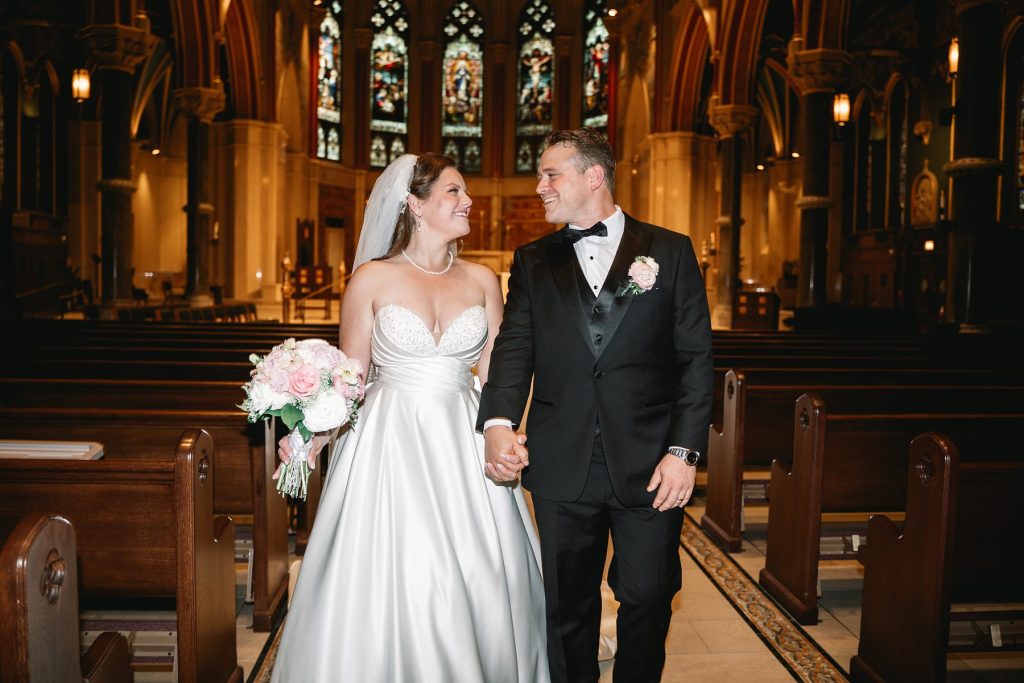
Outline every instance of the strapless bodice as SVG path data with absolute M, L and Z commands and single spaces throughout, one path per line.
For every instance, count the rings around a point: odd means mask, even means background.
M 389 304 L 380 308 L 375 315 L 371 345 L 372 362 L 376 368 L 376 382 L 399 389 L 453 391 L 474 386 L 471 369 L 477 362 L 486 343 L 488 328 L 485 308 L 479 305 L 466 308 L 448 325 L 437 342 L 420 317 L 405 307 L 395 304 Z

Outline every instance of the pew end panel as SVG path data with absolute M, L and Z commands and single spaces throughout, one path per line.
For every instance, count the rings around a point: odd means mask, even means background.
M 724 376 L 723 409 L 720 432 L 713 423 L 709 428 L 709 442 L 707 464 L 707 504 L 701 523 L 702 528 L 716 545 L 729 552 L 738 552 L 742 546 L 742 502 L 744 434 L 737 426 L 745 421 L 746 401 L 745 376 L 742 371 L 729 370 Z
M 0 551 L 0 636 L 5 644 L 0 650 L 0 683 L 44 683 L 48 681 L 92 681 L 104 683 L 131 683 L 130 652 L 125 636 L 117 633 L 102 633 L 83 657 L 80 650 L 77 567 L 77 551 L 74 529 L 68 520 L 57 515 L 30 513 L 19 522 Z
M 813 562 L 817 563 L 821 525 L 821 515 L 807 515 L 805 509 L 821 509 L 822 487 L 821 463 L 801 454 L 819 453 L 823 450 L 826 437 L 826 406 L 820 395 L 812 392 L 801 396 L 795 404 L 793 457 L 789 463 L 778 459 L 771 464 L 770 497 L 772 501 L 797 499 L 805 502 L 799 505 L 771 506 L 768 524 L 768 547 L 790 545 L 785 552 L 766 557 L 766 563 L 759 576 L 759 583 L 767 589 L 800 624 L 817 624 L 817 592 L 816 577 L 800 571 L 802 564 L 800 557 L 813 553 Z M 796 563 L 791 560 L 790 554 L 798 555 Z M 781 557 L 782 561 L 772 561 Z
M 940 672 L 945 672 L 945 649 L 935 653 L 934 643 L 949 640 L 949 583 L 953 545 L 952 503 L 956 498 L 958 483 L 959 451 L 949 438 L 936 433 L 926 433 L 915 438 L 910 447 L 906 520 L 902 533 L 885 515 L 873 515 L 869 521 L 868 540 L 860 555 L 865 568 L 858 653 L 851 661 L 851 680 L 858 681 L 938 680 Z M 931 588 L 923 595 L 913 587 L 924 583 Z M 928 600 L 926 595 L 935 595 L 939 600 Z
M 252 426 L 262 433 L 259 446 L 253 446 L 251 465 L 252 469 L 254 520 L 254 552 L 257 556 L 253 564 L 254 601 L 253 628 L 255 632 L 269 632 L 283 611 L 286 604 L 289 581 L 288 548 L 288 535 L 289 513 L 287 500 L 276 491 L 276 483 L 273 478 L 277 465 L 276 418 Z

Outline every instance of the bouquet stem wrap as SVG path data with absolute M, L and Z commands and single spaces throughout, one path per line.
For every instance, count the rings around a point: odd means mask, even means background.
M 291 459 L 286 463 L 282 463 L 280 472 L 278 474 L 277 491 L 283 495 L 305 500 L 307 495 L 309 475 L 315 467 L 315 461 L 310 463 L 309 456 L 312 445 L 312 440 L 306 441 L 297 427 L 290 432 L 288 438 L 292 453 Z

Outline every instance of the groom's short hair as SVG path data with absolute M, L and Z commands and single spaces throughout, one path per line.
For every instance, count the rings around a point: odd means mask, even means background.
M 577 129 L 557 130 L 549 134 L 545 140 L 544 149 L 558 145 L 572 146 L 575 150 L 572 159 L 578 171 L 583 173 L 593 166 L 601 166 L 604 171 L 606 187 L 613 196 L 615 189 L 615 169 L 616 163 L 614 153 L 609 142 L 601 132 L 591 127 L 582 127 Z

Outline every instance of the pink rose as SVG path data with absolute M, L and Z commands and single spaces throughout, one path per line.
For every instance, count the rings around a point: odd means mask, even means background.
M 319 371 L 314 367 L 310 365 L 302 365 L 289 373 L 289 391 L 298 398 L 305 398 L 313 394 L 319 384 L 320 378 Z
M 646 262 L 637 260 L 629 268 L 629 276 L 638 287 L 645 291 L 649 291 L 654 286 L 657 276 L 657 270 Z

